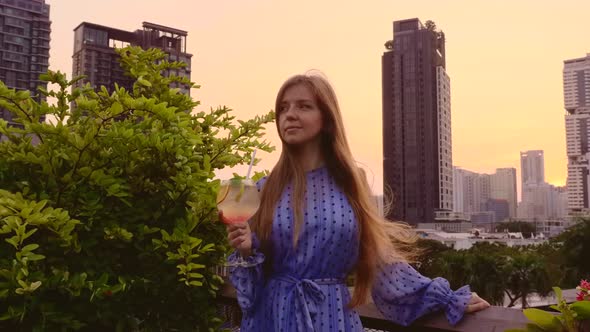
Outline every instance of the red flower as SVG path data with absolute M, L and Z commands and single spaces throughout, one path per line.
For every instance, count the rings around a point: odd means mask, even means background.
M 103 295 L 109 297 L 113 295 L 111 294 L 113 294 L 111 290 L 105 290 L 103 293 Z
M 583 301 L 584 299 L 584 294 L 581 292 L 577 294 L 576 300 L 579 301 Z
M 581 280 L 580 287 L 587 291 L 590 290 L 590 282 L 589 282 L 586 280 Z

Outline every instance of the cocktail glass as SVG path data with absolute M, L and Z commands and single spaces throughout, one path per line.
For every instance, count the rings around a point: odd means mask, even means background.
M 257 212 L 260 204 L 260 197 L 255 183 L 250 179 L 233 178 L 235 179 L 225 180 L 221 182 L 217 200 L 217 204 L 218 210 L 222 212 L 222 216 L 221 221 L 228 225 L 248 222 L 253 215 Z M 239 253 L 235 262 L 227 262 L 225 266 L 251 266 L 251 264 L 247 263 Z

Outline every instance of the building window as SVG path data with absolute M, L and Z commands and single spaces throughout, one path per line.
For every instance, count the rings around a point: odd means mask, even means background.
M 89 43 L 97 45 L 108 46 L 108 35 L 106 31 L 102 31 L 90 28 L 85 28 L 84 31 L 84 41 L 85 43 Z

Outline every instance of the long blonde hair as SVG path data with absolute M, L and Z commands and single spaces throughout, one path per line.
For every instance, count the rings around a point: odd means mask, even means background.
M 335 93 L 328 81 L 319 75 L 297 75 L 288 79 L 281 87 L 276 98 L 275 110 L 279 110 L 284 94 L 287 89 L 296 85 L 304 85 L 310 89 L 322 114 L 323 124 L 321 135 L 321 150 L 328 171 L 338 186 L 342 189 L 351 205 L 358 222 L 360 246 L 359 258 L 355 268 L 355 289 L 349 306 L 354 307 L 366 303 L 378 268 L 383 264 L 395 261 L 408 261 L 415 257 L 414 245 L 415 238 L 409 226 L 405 224 L 391 222 L 381 217 L 371 196 L 371 192 L 365 176 L 356 165 L 351 153 L 345 134 L 342 118 Z M 252 228 L 261 241 L 261 248 L 267 257 L 265 269 L 269 271 L 271 264 L 270 239 L 274 213 L 277 204 L 286 186 L 291 182 L 293 187 L 292 206 L 295 222 L 293 242 L 296 246 L 303 225 L 304 195 L 306 188 L 306 176 L 291 147 L 283 141 L 280 158 L 267 179 L 261 193 L 261 205 L 252 223 Z M 279 123 L 277 119 L 276 124 L 280 135 Z

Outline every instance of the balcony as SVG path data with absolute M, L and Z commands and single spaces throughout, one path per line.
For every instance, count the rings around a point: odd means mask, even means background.
M 465 315 L 461 322 L 454 326 L 450 325 L 443 313 L 437 313 L 421 318 L 409 327 L 404 327 L 391 322 L 383 317 L 374 304 L 368 304 L 357 308 L 359 314 L 365 331 L 412 331 L 429 332 L 456 331 L 500 332 L 512 328 L 524 328 L 527 322 L 527 320 L 521 310 L 494 306 L 479 312 Z M 241 318 L 241 312 L 236 300 L 236 295 L 235 290 L 228 281 L 226 282 L 220 294 L 219 305 L 221 306 L 225 321 L 226 327 L 232 328 L 238 328 Z

